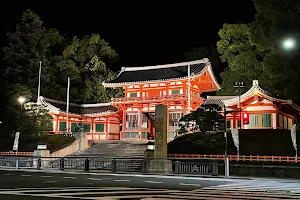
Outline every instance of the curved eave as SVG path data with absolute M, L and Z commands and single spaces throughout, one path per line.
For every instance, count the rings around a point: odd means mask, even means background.
M 46 101 L 45 102 L 45 98 L 41 96 L 40 99 L 41 103 L 50 111 L 54 112 L 56 114 L 62 113 L 67 114 L 67 112 L 63 110 L 54 106 L 50 103 Z M 118 107 L 116 111 L 110 110 L 104 112 L 96 113 L 90 113 L 82 114 L 78 113 L 68 112 L 68 114 L 72 115 L 83 116 L 100 115 L 108 115 L 113 114 L 119 111 Z M 112 103 L 101 103 L 97 104 L 83 104 L 80 106 L 84 108 L 93 107 L 109 106 L 113 106 Z
M 255 95 L 263 96 L 264 97 L 272 101 L 286 101 L 288 100 L 283 100 L 274 98 L 268 95 L 266 91 L 265 91 L 261 88 L 258 86 L 252 86 L 247 92 L 243 94 L 239 97 L 240 96 L 233 97 L 235 98 L 223 100 L 224 104 L 227 106 L 231 106 L 239 103 L 239 98 L 241 102 L 242 102 L 247 99 Z
M 300 113 L 300 107 L 298 107 L 295 103 L 290 100 L 286 100 L 288 101 L 283 103 L 283 104 L 288 105 L 299 113 Z
M 210 63 L 208 66 L 208 71 L 210 74 L 214 84 L 215 84 L 215 85 L 217 89 L 218 90 L 222 89 L 221 88 L 220 84 L 218 82 L 212 69 L 212 67 Z
M 125 82 L 119 83 L 106 83 L 104 82 L 102 83 L 104 87 L 120 87 L 132 85 L 137 84 L 151 83 L 164 82 L 171 82 L 169 81 L 174 80 L 179 81 L 184 80 L 188 78 L 188 76 L 184 76 L 184 77 L 171 78 L 165 79 L 152 80 L 142 81 Z M 215 84 L 218 90 L 221 88 L 219 83 L 217 81 L 212 70 L 211 64 L 209 63 L 207 63 L 203 69 L 198 73 L 190 76 L 190 78 L 194 78 L 203 75 L 205 71 L 208 71 L 209 75 L 210 74 L 214 84 Z

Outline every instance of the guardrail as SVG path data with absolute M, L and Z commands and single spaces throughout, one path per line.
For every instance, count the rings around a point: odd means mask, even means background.
M 186 174 L 211 175 L 216 176 L 218 175 L 218 163 L 213 161 L 204 161 L 199 160 L 189 161 L 175 159 L 171 159 L 147 158 L 101 158 L 67 157 L 10 157 L 6 156 L 4 157 L 0 157 L 0 167 L 5 168 L 16 168 L 39 169 L 58 169 L 56 170 L 74 169 L 87 171 L 94 170 L 116 172 L 134 172 L 146 174 L 149 173 L 163 173 Z
M 247 161 L 266 162 L 287 162 L 296 163 L 300 162 L 300 157 L 292 156 L 269 156 L 263 155 L 265 156 L 255 155 L 257 156 L 253 155 L 228 155 L 230 161 Z M 168 154 L 168 158 L 194 158 L 198 159 L 217 160 L 225 160 L 225 155 L 211 154 Z

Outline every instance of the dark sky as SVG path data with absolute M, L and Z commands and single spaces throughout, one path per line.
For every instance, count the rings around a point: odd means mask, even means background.
M 218 31 L 224 23 L 250 22 L 254 19 L 255 9 L 252 0 L 199 0 L 192 4 L 185 1 L 177 1 L 181 4 L 172 3 L 175 1 L 167 1 L 159 3 L 145 3 L 148 1 L 136 1 L 144 3 L 135 4 L 133 1 L 120 4 L 119 1 L 108 1 L 111 3 L 100 3 L 103 1 L 80 1 L 69 3 L 65 1 L 41 1 L 21 3 L 12 1 L 4 6 L 1 4 L 0 13 L 2 21 L 1 26 L 1 46 L 3 47 L 6 41 L 5 31 L 14 29 L 17 19 L 23 10 L 28 8 L 38 14 L 46 27 L 57 28 L 60 32 L 69 36 L 82 36 L 86 34 L 99 33 L 104 39 L 110 43 L 120 56 L 122 65 L 127 66 L 140 66 L 173 63 L 183 61 L 183 56 L 184 52 L 200 46 L 215 45 L 219 38 Z

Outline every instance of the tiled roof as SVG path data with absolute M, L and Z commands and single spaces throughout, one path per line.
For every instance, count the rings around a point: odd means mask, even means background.
M 270 96 L 269 92 L 266 91 L 259 87 L 258 82 L 257 80 L 253 80 L 253 84 L 251 88 L 246 92 L 239 97 L 240 96 L 208 96 L 204 104 L 216 104 L 220 106 L 230 106 L 238 104 L 239 100 L 242 102 L 250 97 L 254 95 L 258 95 L 262 96 L 267 99 L 274 102 L 278 102 L 284 105 L 291 107 L 299 112 L 300 112 L 300 108 L 296 105 L 290 100 L 284 100 L 275 98 Z
M 221 107 L 225 106 L 224 105 L 223 99 L 224 100 L 231 99 L 235 97 L 236 96 L 207 96 L 207 98 L 204 103 L 204 105 L 212 104 L 219 105 Z
M 69 113 L 80 115 L 84 115 L 101 114 L 118 111 L 119 110 L 110 104 L 112 103 L 108 103 L 88 104 L 79 104 L 69 103 Z M 62 101 L 55 100 L 43 97 L 41 97 L 41 102 L 49 109 L 55 111 L 66 112 L 67 108 L 67 103 Z
M 121 71 L 115 79 L 111 81 L 103 84 L 105 85 L 116 84 L 129 83 L 144 82 L 161 81 L 173 79 L 183 79 L 188 77 L 188 65 L 190 65 L 190 69 L 191 77 L 204 73 L 207 67 L 211 67 L 210 63 L 208 59 L 203 59 L 201 60 L 172 64 L 152 66 L 140 67 L 122 67 Z M 215 77 L 212 78 L 215 79 Z

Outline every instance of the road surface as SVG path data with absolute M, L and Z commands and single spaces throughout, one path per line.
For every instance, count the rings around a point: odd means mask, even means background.
M 300 199 L 300 181 L 274 181 L 258 179 L 256 180 L 236 179 L 186 177 L 174 176 L 142 175 L 126 174 L 110 174 L 78 173 L 52 172 L 45 173 L 33 171 L 0 170 L 0 199 L 10 200 L 15 199 L 29 200 L 78 199 L 157 199 L 227 199 Z

